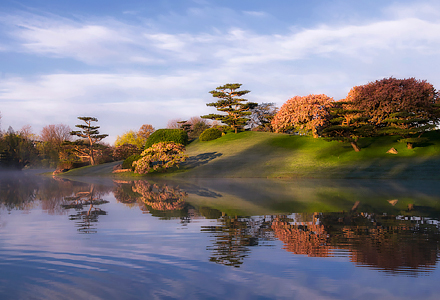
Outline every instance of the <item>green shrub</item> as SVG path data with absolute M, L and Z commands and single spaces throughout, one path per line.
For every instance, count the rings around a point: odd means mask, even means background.
M 133 154 L 124 160 L 122 164 L 122 169 L 129 169 L 133 170 L 133 162 L 138 160 L 142 157 L 141 156 L 140 154 Z
M 222 132 L 219 129 L 215 128 L 209 128 L 202 132 L 199 138 L 200 141 L 208 141 L 216 139 L 222 136 Z
M 160 129 L 152 133 L 147 140 L 145 145 L 145 149 L 149 148 L 154 144 L 161 142 L 173 142 L 177 144 L 187 145 L 188 143 L 188 135 L 186 131 L 181 129 Z

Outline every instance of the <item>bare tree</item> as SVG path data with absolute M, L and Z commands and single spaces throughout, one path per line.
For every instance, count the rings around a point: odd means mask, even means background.
M 176 119 L 172 119 L 168 121 L 167 126 L 168 129 L 181 129 L 181 124 L 179 122 L 183 121 L 182 120 L 177 118 Z
M 41 131 L 40 136 L 41 141 L 46 142 L 48 142 L 54 145 L 61 145 L 63 141 L 71 141 L 72 137 L 70 134 L 71 130 L 71 129 L 68 125 L 62 124 L 58 124 L 54 125 L 48 125 L 44 127 Z

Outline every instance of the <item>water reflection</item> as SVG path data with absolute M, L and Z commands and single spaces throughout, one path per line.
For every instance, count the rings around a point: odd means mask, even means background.
M 100 215 L 105 215 L 108 213 L 97 206 L 104 204 L 109 203 L 109 201 L 99 198 L 106 192 L 100 191 L 96 191 L 96 188 L 94 184 L 91 184 L 88 191 L 83 191 L 77 192 L 72 196 L 68 196 L 64 197 L 64 204 L 60 205 L 65 209 L 74 209 L 76 213 L 72 215 L 68 215 L 70 220 L 74 220 L 79 232 L 88 234 L 97 232 L 96 228 L 96 224 Z
M 237 268 L 244 265 L 255 247 L 280 245 L 288 253 L 310 257 L 348 257 L 354 265 L 378 270 L 393 275 L 399 274 L 414 275 L 434 270 L 438 261 L 440 236 L 439 225 L 439 202 L 437 190 L 423 193 L 423 189 L 408 193 L 408 184 L 403 185 L 393 184 L 393 194 L 389 189 L 382 195 L 377 185 L 354 184 L 355 188 L 333 184 L 302 187 L 291 182 L 292 188 L 277 183 L 260 181 L 253 186 L 249 184 L 240 189 L 237 185 L 216 182 L 209 185 L 181 182 L 177 185 L 171 182 L 133 181 L 114 181 L 111 185 L 91 184 L 59 179 L 11 174 L 0 179 L 0 204 L 5 211 L 20 210 L 29 210 L 38 205 L 48 214 L 68 214 L 80 233 L 97 233 L 100 217 L 109 214 L 104 204 L 110 202 L 104 198 L 111 191 L 118 202 L 131 207 L 137 207 L 145 213 L 163 220 L 178 219 L 181 225 L 186 226 L 195 220 L 212 219 L 211 223 L 199 226 L 202 234 L 211 238 L 210 244 L 205 244 L 210 262 Z
M 179 217 L 183 219 L 188 219 L 190 207 L 187 204 L 185 200 L 187 193 L 182 190 L 177 186 L 171 186 L 167 184 L 153 183 L 142 180 L 136 181 L 115 181 L 116 186 L 114 190 L 115 198 L 120 202 L 131 206 L 137 204 L 142 211 L 164 219 Z
M 251 247 L 261 245 L 277 239 L 283 242 L 285 250 L 297 255 L 306 255 L 310 257 L 320 257 L 349 256 L 351 261 L 357 265 L 370 267 L 392 274 L 404 273 L 408 275 L 432 271 L 438 260 L 438 249 L 440 237 L 438 221 L 427 218 L 419 217 L 391 216 L 362 213 L 320 213 L 308 214 L 300 213 L 296 214 L 246 218 L 222 216 L 218 221 L 220 225 L 203 227 L 201 231 L 210 233 L 214 237 L 213 244 L 207 248 L 211 253 L 211 261 L 229 266 L 239 267 L 249 254 Z
M 265 217 L 250 217 L 246 218 L 234 217 L 224 215 L 218 219 L 218 225 L 214 226 L 203 226 L 201 230 L 210 234 L 214 238 L 212 246 L 208 246 L 207 248 L 211 253 L 210 261 L 228 266 L 239 267 L 247 256 L 250 251 L 250 247 L 257 246 L 263 241 L 269 240 L 273 239 L 270 228 L 272 220 L 270 216 L 266 219 Z
M 347 214 L 341 213 L 329 213 L 318 216 L 328 235 L 328 244 L 335 248 L 350 250 L 350 260 L 361 266 L 370 266 L 391 273 L 398 273 L 403 272 L 408 274 L 433 270 L 437 261 L 440 236 L 438 221 L 421 217 L 380 215 L 364 213 Z

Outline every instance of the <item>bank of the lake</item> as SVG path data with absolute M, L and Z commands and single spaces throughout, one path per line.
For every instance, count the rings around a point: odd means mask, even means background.
M 167 173 L 146 175 L 186 178 L 320 178 L 343 179 L 355 178 L 364 179 L 440 179 L 438 168 L 440 164 L 440 131 L 434 131 L 424 134 L 430 141 L 411 149 L 407 149 L 406 144 L 397 142 L 398 136 L 387 136 L 361 139 L 359 144 L 363 150 L 355 152 L 349 143 L 328 142 L 321 138 L 316 139 L 308 136 L 304 136 L 259 132 L 244 132 L 236 134 L 228 134 L 218 139 L 207 142 L 194 141 L 187 146 L 186 152 L 188 159 L 180 168 Z M 84 176 L 111 175 L 112 168 L 117 162 L 98 166 L 87 167 L 69 171 L 63 176 Z M 112 176 L 139 177 L 135 173 L 112 175 Z M 386 152 L 392 148 L 397 149 L 398 154 L 390 154 Z

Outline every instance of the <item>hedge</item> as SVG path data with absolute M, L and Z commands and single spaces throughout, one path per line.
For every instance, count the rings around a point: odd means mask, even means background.
M 188 144 L 188 135 L 186 131 L 181 129 L 159 129 L 152 133 L 147 140 L 145 145 L 145 149 L 149 148 L 150 147 L 154 144 L 161 142 L 167 142 L 169 141 L 184 145 L 184 146 Z

